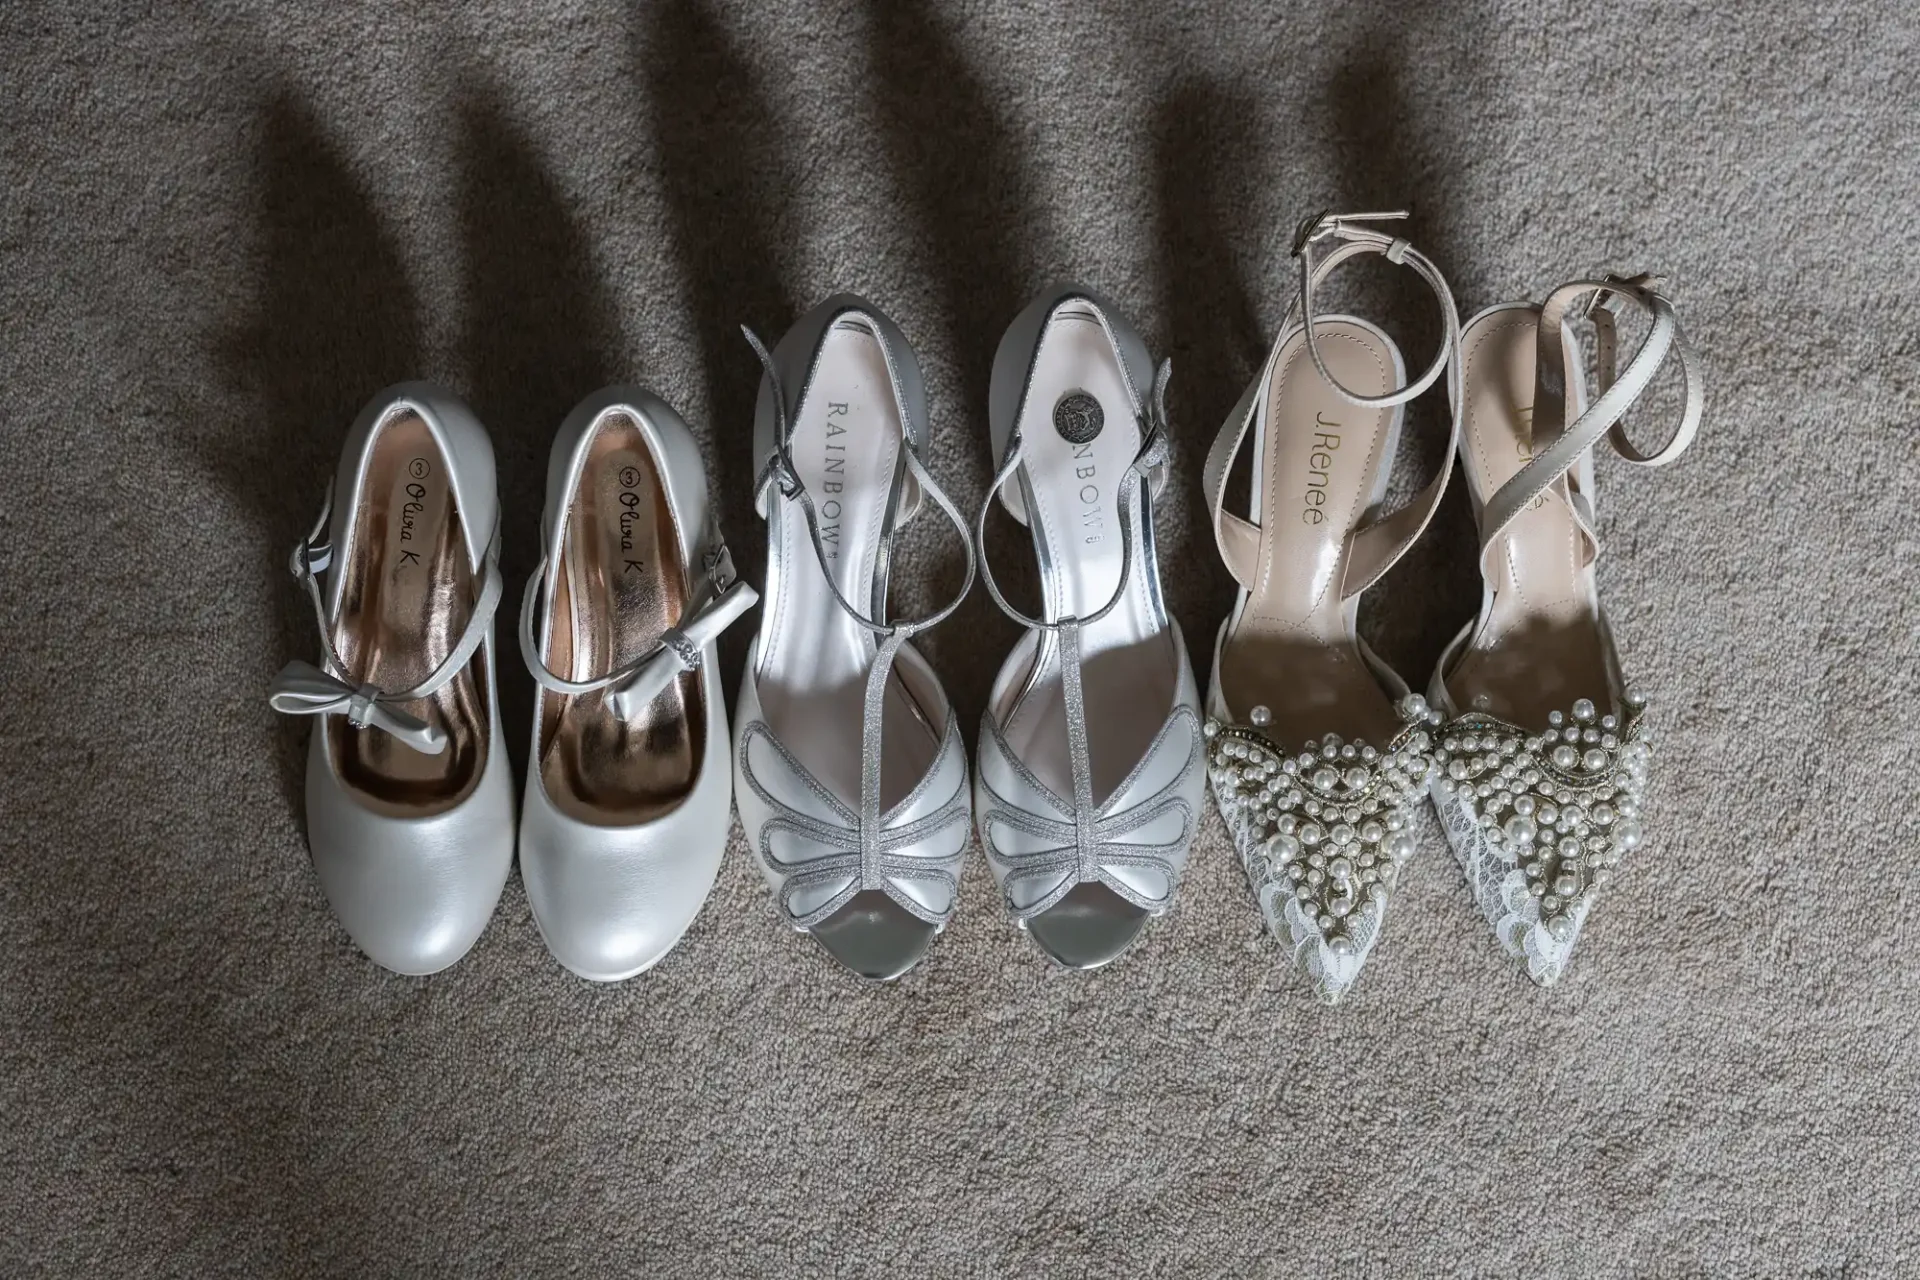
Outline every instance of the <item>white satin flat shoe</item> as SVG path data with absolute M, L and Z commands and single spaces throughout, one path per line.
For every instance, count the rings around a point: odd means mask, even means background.
M 867 979 L 892 980 L 918 964 L 953 913 L 970 823 L 966 760 L 956 719 L 939 681 L 909 640 L 951 614 L 971 586 L 974 565 L 965 520 L 921 464 L 929 430 L 925 391 L 913 352 L 894 323 L 864 299 L 843 293 L 805 315 L 770 353 L 748 332 L 764 368 L 756 411 L 755 451 L 762 464 L 755 505 L 768 522 L 768 564 L 760 629 L 749 654 L 735 720 L 736 801 L 743 826 L 784 921 L 811 936 L 841 965 Z M 967 555 L 966 579 L 953 601 L 919 621 L 887 621 L 888 581 L 896 533 L 929 496 L 960 533 Z
M 519 838 L 520 864 L 534 918 L 551 952 L 568 970 L 593 981 L 620 981 L 650 968 L 678 942 L 711 892 L 724 850 L 731 813 L 730 741 L 715 652 L 718 636 L 757 602 L 753 588 L 737 580 L 708 499 L 702 455 L 691 431 L 673 410 L 649 391 L 615 386 L 586 399 L 565 420 L 550 451 L 542 562 L 527 585 L 520 621 L 521 656 L 543 691 L 535 721 Z
M 363 410 L 350 433 L 326 504 L 308 539 L 294 550 L 292 569 L 311 599 L 320 633 L 323 667 L 293 661 L 274 680 L 269 702 L 282 713 L 317 717 L 308 753 L 306 806 L 309 846 L 321 885 L 349 935 L 374 961 L 401 974 L 426 975 L 450 966 L 470 949 L 492 915 L 513 860 L 513 808 L 507 760 L 499 740 L 492 621 L 502 588 L 497 563 L 497 499 L 492 448 L 483 428 L 456 397 L 427 383 L 406 383 L 382 392 Z
M 1394 215 L 1321 216 L 1305 223 L 1295 247 L 1301 285 L 1266 364 L 1230 415 L 1209 454 L 1205 483 L 1220 553 L 1241 590 L 1216 646 L 1207 722 L 1209 780 L 1264 918 L 1323 1001 L 1336 1003 L 1349 991 L 1380 935 L 1398 873 L 1414 852 L 1412 821 L 1434 765 L 1432 732 L 1439 718 L 1362 641 L 1355 626 L 1361 594 L 1381 579 L 1425 528 L 1444 493 L 1451 458 L 1408 504 L 1389 513 L 1381 510 L 1407 403 L 1446 375 L 1450 401 L 1458 406 L 1457 313 L 1443 276 L 1423 254 L 1366 224 Z M 1367 252 L 1410 266 L 1432 287 L 1442 305 L 1442 349 L 1424 375 L 1407 385 L 1400 353 L 1385 333 L 1359 318 L 1313 314 L 1312 289 L 1337 265 Z M 1245 517 L 1223 509 L 1228 471 L 1247 436 L 1253 440 L 1251 507 Z M 1312 265 L 1314 245 L 1338 244 Z
M 976 527 L 976 551 L 988 589 L 1004 612 L 1028 629 L 1000 670 L 981 728 L 975 802 L 981 840 L 1010 917 L 1054 960 L 1073 969 L 1093 969 L 1118 958 L 1173 903 L 1205 788 L 1198 690 L 1180 630 L 1164 609 L 1154 547 L 1152 501 L 1167 479 L 1163 364 L 1158 374 L 1139 334 L 1107 300 L 1080 286 L 1060 286 L 1030 303 L 1004 335 L 992 373 L 990 422 L 997 472 Z M 984 526 L 996 497 L 1031 533 L 1042 589 L 1041 617 L 1029 617 L 1004 600 L 988 568 Z
M 1650 277 L 1562 284 L 1539 307 L 1519 302 L 1475 315 L 1462 336 L 1466 404 L 1459 449 L 1479 523 L 1484 590 L 1480 614 L 1450 645 L 1432 679 L 1428 696 L 1449 718 L 1440 742 L 1446 763 L 1431 792 L 1470 889 L 1504 949 L 1542 986 L 1561 978 L 1595 898 L 1621 860 L 1640 846 L 1651 748 L 1642 699 L 1627 691 L 1597 591 L 1593 447 L 1604 435 L 1627 462 L 1651 468 L 1676 459 L 1697 433 L 1703 404 L 1698 377 L 1672 307 Z M 1621 420 L 1669 356 L 1676 357 L 1686 385 L 1680 424 L 1663 448 L 1644 454 L 1628 439 Z M 1616 333 L 1611 303 L 1629 303 L 1651 315 L 1650 332 L 1616 378 Z M 1600 395 L 1586 404 L 1584 358 L 1567 321 L 1588 314 L 1595 324 Z

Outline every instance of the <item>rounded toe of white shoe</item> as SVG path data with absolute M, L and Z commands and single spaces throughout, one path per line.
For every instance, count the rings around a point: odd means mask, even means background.
M 405 976 L 425 976 L 449 968 L 470 950 L 490 921 L 511 863 L 511 844 L 409 850 L 360 842 L 331 841 L 317 829 L 312 838 L 313 862 L 325 894 L 349 936 L 376 964 Z
M 536 923 L 550 952 L 568 971 L 594 982 L 617 982 L 650 969 L 680 941 L 700 911 L 715 882 L 725 846 L 728 796 L 724 787 L 702 787 L 675 814 L 641 827 L 593 827 L 557 814 L 537 785 L 530 787 L 520 838 L 521 872 Z
M 650 969 L 679 942 L 700 910 L 714 877 L 682 864 L 662 850 L 638 855 L 605 857 L 590 853 L 522 856 L 529 898 L 540 932 L 555 960 L 578 976 L 594 982 L 618 982 Z

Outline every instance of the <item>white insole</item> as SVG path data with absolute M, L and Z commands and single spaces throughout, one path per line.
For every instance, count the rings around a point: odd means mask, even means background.
M 815 778 L 852 808 L 860 804 L 864 696 L 877 645 L 876 635 L 847 615 L 834 598 L 811 541 L 805 515 L 797 501 L 777 504 L 779 563 L 770 580 L 757 681 L 765 717 L 774 734 Z M 874 572 L 888 511 L 902 467 L 903 430 L 883 350 L 869 327 L 854 316 L 838 321 L 824 339 L 790 440 L 793 468 L 813 501 L 827 568 L 848 603 L 872 616 Z M 882 714 L 882 808 L 895 803 L 926 775 L 939 745 L 938 734 L 907 695 L 897 676 L 890 677 Z
M 1103 802 L 1141 759 L 1172 709 L 1176 678 L 1171 637 L 1153 604 L 1144 507 L 1137 479 L 1122 480 L 1141 448 L 1140 423 L 1111 342 L 1092 310 L 1062 310 L 1049 324 L 1036 357 L 1018 431 L 1023 442 L 1024 502 L 1042 552 L 1042 585 L 1047 619 L 1090 616 L 1105 604 L 1118 586 L 1126 556 L 1120 521 L 1121 503 L 1128 504 L 1134 566 L 1125 595 L 1108 615 L 1081 631 L 1082 678 L 1095 802 Z M 1049 788 L 1065 798 L 1074 795 L 1058 641 L 1049 635 L 1042 640 L 1039 671 L 1003 729 L 1008 743 Z M 1089 411 L 1097 404 L 1098 429 L 1090 434 Z

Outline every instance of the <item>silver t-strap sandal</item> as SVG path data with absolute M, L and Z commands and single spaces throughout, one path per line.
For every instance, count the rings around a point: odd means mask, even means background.
M 966 761 L 955 716 L 937 677 L 909 641 L 954 612 L 972 584 L 974 562 L 965 520 L 921 463 L 929 432 L 925 394 L 916 359 L 898 327 L 863 298 L 839 294 L 803 317 L 771 353 L 749 332 L 764 369 L 756 415 L 756 455 L 763 461 L 755 503 L 768 522 L 768 561 L 761 625 L 749 655 L 735 718 L 736 804 L 782 916 L 855 974 L 880 981 L 899 977 L 919 962 L 952 915 L 970 825 Z M 928 496 L 961 534 L 967 557 L 966 579 L 952 601 L 918 621 L 887 621 L 887 588 L 894 541 L 899 528 Z
M 1168 365 L 1156 370 L 1140 336 L 1109 302 L 1083 287 L 1062 285 L 1029 304 L 1003 337 L 993 372 L 989 407 L 997 470 L 975 530 L 984 581 L 999 607 L 1028 631 L 1004 663 L 983 718 L 976 778 L 976 810 L 983 847 L 1011 918 L 1053 959 L 1072 968 L 1093 969 L 1118 957 L 1139 937 L 1147 920 L 1169 910 L 1187 857 L 1205 787 L 1198 690 L 1181 633 L 1162 603 L 1153 536 L 1152 499 L 1168 478 L 1164 396 Z M 1040 570 L 1042 616 L 1031 618 L 1005 600 L 987 565 L 985 522 L 996 499 L 1029 529 Z

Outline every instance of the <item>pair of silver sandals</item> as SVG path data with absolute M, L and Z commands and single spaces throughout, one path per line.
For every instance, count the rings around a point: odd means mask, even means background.
M 1199 695 L 1180 633 L 1161 601 L 1152 540 L 1152 497 L 1167 480 L 1163 387 L 1139 335 L 1097 294 L 1063 287 L 1034 302 L 1006 333 L 992 375 L 994 494 L 1032 531 L 1045 603 L 995 685 L 971 781 L 955 712 L 912 638 L 951 614 L 973 584 L 976 531 L 926 470 L 928 401 L 915 354 L 892 320 L 859 297 L 838 295 L 808 313 L 771 351 L 747 334 L 764 367 L 755 419 L 756 507 L 769 527 L 764 606 L 728 734 L 714 643 L 761 597 L 737 579 L 709 503 L 694 435 L 658 396 L 610 388 L 575 408 L 551 450 L 540 563 L 521 604 L 520 650 L 541 691 L 516 839 L 522 873 L 540 933 L 565 967 L 591 980 L 623 980 L 659 961 L 690 925 L 717 877 L 733 802 L 782 917 L 856 974 L 884 981 L 911 970 L 952 917 L 975 818 L 1010 916 L 1063 965 L 1089 969 L 1117 957 L 1173 900 L 1205 790 Z M 493 455 L 485 432 L 464 404 L 429 384 L 406 384 L 379 395 L 355 423 L 321 519 L 292 557 L 320 627 L 324 667 L 294 662 L 275 681 L 270 702 L 283 713 L 317 716 L 305 783 L 309 843 L 322 885 L 352 938 L 378 963 L 405 974 L 435 973 L 465 955 L 490 919 L 514 858 L 516 827 L 495 695 L 493 615 L 501 596 Z M 966 548 L 965 582 L 945 606 L 918 620 L 891 620 L 887 602 L 895 543 L 929 500 L 953 524 Z
M 1592 445 L 1606 432 L 1628 460 L 1655 466 L 1679 454 L 1697 427 L 1701 402 L 1690 370 L 1683 426 L 1657 454 L 1638 453 L 1618 425 L 1669 351 L 1688 357 L 1671 308 L 1646 279 L 1567 284 L 1540 306 L 1498 306 L 1462 326 L 1439 270 L 1363 217 L 1311 219 L 1299 238 L 1300 294 L 1263 369 L 1228 419 L 1207 462 L 1206 487 L 1220 550 L 1241 591 L 1219 637 L 1205 714 L 1183 638 L 1161 600 L 1151 506 L 1167 480 L 1166 377 L 1125 317 L 1091 289 L 1060 287 L 1033 301 L 1002 338 L 988 393 L 994 483 L 971 527 L 923 465 L 931 425 L 917 359 L 896 325 L 862 298 L 840 294 L 811 311 L 771 351 L 747 334 L 764 367 L 755 417 L 756 507 L 769 527 L 764 605 L 728 734 L 713 645 L 759 597 L 736 577 L 712 513 L 692 432 L 651 393 L 617 387 L 588 399 L 562 425 L 550 461 L 542 560 L 522 601 L 521 654 L 542 689 L 517 840 L 529 901 L 548 948 L 574 973 L 611 982 L 644 971 L 678 942 L 714 884 L 733 802 L 781 916 L 855 974 L 884 981 L 913 969 L 952 917 L 973 828 L 1011 918 L 1059 964 L 1092 969 L 1119 957 L 1173 903 L 1209 781 L 1268 924 L 1325 1001 L 1344 996 L 1374 944 L 1429 789 L 1476 898 L 1503 944 L 1542 983 L 1557 979 L 1598 887 L 1639 835 L 1648 754 L 1641 702 L 1625 694 L 1593 586 Z M 492 616 L 500 596 L 492 451 L 472 413 L 442 390 L 411 383 L 377 397 L 350 434 L 328 509 L 293 558 L 319 620 L 326 669 L 292 663 L 273 687 L 277 710 L 321 716 L 307 766 L 308 837 L 320 879 L 349 933 L 381 965 L 428 974 L 460 958 L 485 928 L 514 859 L 515 823 L 494 695 Z M 1457 446 L 1481 517 L 1485 591 L 1479 618 L 1451 645 L 1423 699 L 1358 639 L 1357 602 L 1421 534 L 1443 493 Z M 1356 317 L 1314 315 L 1311 292 L 1338 263 L 1371 251 L 1411 266 L 1435 288 L 1446 320 L 1442 353 L 1413 383 L 1387 335 Z M 1027 629 L 993 684 L 971 780 L 953 707 L 912 639 L 956 610 L 979 570 L 998 605 Z M 887 585 L 898 535 L 930 499 L 965 544 L 965 581 L 945 606 L 912 621 L 890 618 Z M 1445 377 L 1453 412 L 1448 465 L 1400 510 L 1380 511 L 1406 403 Z M 1042 608 L 1030 618 L 1007 602 L 985 561 L 986 523 L 995 500 L 1032 534 Z M 1652 312 L 1650 335 L 1615 379 L 1612 298 Z M 1582 355 L 1565 320 L 1585 299 L 1600 339 L 1601 396 L 1585 406 Z M 1252 437 L 1251 509 L 1224 510 L 1226 475 Z

